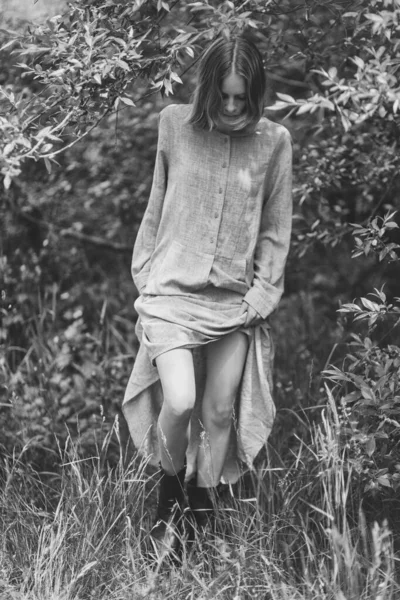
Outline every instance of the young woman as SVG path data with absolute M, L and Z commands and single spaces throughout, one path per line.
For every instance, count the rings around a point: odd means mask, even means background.
M 199 525 L 204 525 L 212 514 L 211 494 L 222 478 L 227 482 L 237 480 L 244 467 L 251 468 L 254 459 L 268 437 L 274 417 L 274 407 L 270 393 L 272 348 L 267 319 L 280 300 L 291 229 L 291 140 L 287 129 L 263 117 L 265 82 L 262 58 L 257 48 L 245 38 L 218 39 L 206 51 L 201 59 L 193 105 L 169 105 L 160 112 L 158 144 L 153 183 L 148 205 L 136 239 L 132 263 L 132 275 L 140 294 L 135 304 L 139 317 L 137 327 L 140 347 L 124 399 L 124 411 L 135 445 L 162 464 L 157 515 L 151 534 L 158 544 L 173 547 L 176 541 L 179 518 L 185 502 L 184 483 L 186 475 L 189 506 Z

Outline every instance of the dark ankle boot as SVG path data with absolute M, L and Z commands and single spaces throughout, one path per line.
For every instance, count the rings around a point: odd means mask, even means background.
M 159 485 L 159 492 L 157 510 L 154 524 L 150 532 L 151 537 L 157 553 L 159 556 L 169 554 L 177 554 L 180 544 L 181 532 L 181 523 L 185 497 L 184 490 L 184 480 L 186 471 L 185 467 L 175 475 L 169 475 L 161 468 L 162 474 Z
M 202 532 L 206 529 L 214 530 L 214 508 L 212 498 L 216 491 L 216 488 L 212 488 L 198 487 L 196 484 L 196 479 L 193 479 L 188 482 L 187 487 L 188 500 L 190 511 L 199 532 Z

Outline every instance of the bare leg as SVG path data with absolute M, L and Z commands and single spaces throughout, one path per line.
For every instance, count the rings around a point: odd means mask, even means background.
M 198 487 L 213 487 L 217 485 L 220 479 L 227 452 L 232 424 L 232 415 L 234 403 L 241 378 L 248 347 L 248 339 L 245 333 L 235 332 L 207 346 L 207 375 L 203 400 L 202 416 L 206 439 L 199 449 L 197 483 Z
M 161 451 L 161 465 L 168 474 L 176 474 L 183 468 L 188 441 L 188 433 L 189 423 L 195 400 L 195 380 L 192 353 L 187 349 L 174 349 L 159 356 L 156 361 L 163 391 L 164 399 L 158 422 L 157 432 Z

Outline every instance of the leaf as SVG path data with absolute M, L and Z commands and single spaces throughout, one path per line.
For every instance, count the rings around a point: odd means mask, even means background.
M 297 109 L 296 114 L 299 115 L 309 112 L 310 112 L 314 109 L 315 105 L 311 103 L 304 103 Z
M 380 308 L 379 305 L 363 297 L 360 299 L 365 308 L 366 308 L 371 311 L 379 311 Z
M 126 97 L 120 97 L 120 100 L 125 104 L 129 106 L 135 107 L 135 104 L 130 98 Z
M 170 7 L 169 7 L 168 3 L 162 0 L 158 0 L 157 5 L 157 11 L 159 12 L 163 9 L 167 11 L 168 12 L 170 11 Z
M 386 295 L 381 288 L 381 290 L 379 290 L 376 288 L 374 288 L 375 292 L 375 294 L 384 304 L 386 301 Z
M 119 58 L 116 62 L 118 66 L 119 66 L 126 71 L 130 71 L 130 67 L 129 66 L 124 60 L 120 59 Z
M 276 95 L 283 101 L 292 104 L 297 104 L 294 98 L 287 94 L 279 93 L 279 91 Z
M 12 179 L 9 173 L 6 173 L 4 177 L 3 184 L 5 189 L 8 190 L 10 187 Z
M 91 48 L 93 43 L 93 39 L 88 29 L 84 37 L 86 44 Z
M 371 338 L 367 337 L 365 337 L 364 341 L 364 345 L 367 350 L 371 349 L 373 345 L 372 342 Z
M 75 580 L 76 581 L 82 577 L 98 563 L 97 559 L 88 563 L 80 570 Z
M 44 157 L 44 161 L 46 168 L 47 172 L 50 174 L 52 171 L 52 165 L 50 160 L 46 157 Z
M 29 139 L 22 136 L 19 136 L 17 142 L 27 148 L 30 149 L 32 148 L 32 144 L 30 140 Z
M 337 312 L 358 312 L 361 310 L 359 306 L 357 304 L 353 303 L 345 303 L 340 309 L 339 308 Z
M 356 56 L 352 58 L 353 62 L 360 68 L 358 69 L 364 69 L 365 65 L 365 63 L 360 57 Z
M 163 87 L 164 85 L 166 95 L 168 96 L 168 95 L 173 93 L 172 85 L 170 80 L 166 78 L 164 78 L 163 83 Z
M 125 50 L 127 46 L 126 42 L 120 38 L 113 36 L 112 35 L 110 39 L 120 45 Z
M 369 437 L 365 445 L 365 449 L 367 454 L 371 457 L 375 451 L 376 447 L 376 444 L 374 436 L 370 436 L 372 437 Z
M 272 105 L 267 107 L 267 110 L 270 111 L 277 111 L 288 108 L 289 106 L 293 106 L 293 105 L 286 102 L 281 101 L 277 101 Z
M 373 314 L 368 320 L 368 325 L 370 328 L 375 324 L 379 317 L 379 315 L 377 314 Z
M 38 141 L 46 137 L 51 132 L 52 128 L 51 126 L 47 126 L 39 131 L 35 137 Z
M 183 82 L 179 76 L 178 75 L 178 74 L 172 71 L 170 75 L 171 80 L 175 81 L 181 84 L 183 84 Z
M 1 47 L 0 46 L 0 51 L 2 51 L 9 47 L 13 44 L 14 44 L 16 40 L 12 39 Z
M 347 116 L 342 112 L 340 112 L 340 116 L 343 128 L 346 133 L 350 128 L 351 126 L 351 122 Z
M 383 476 L 377 478 L 377 482 L 381 485 L 385 487 L 392 487 L 387 474 Z
M 3 149 L 3 154 L 4 156 L 8 156 L 14 150 L 15 146 L 15 141 L 13 141 L 6 144 Z
M 364 399 L 371 402 L 375 404 L 376 400 L 374 392 L 364 383 L 360 386 L 360 390 L 362 395 Z
M 379 254 L 379 261 L 381 262 L 386 256 L 389 252 L 390 251 L 389 248 L 384 248 Z
M 160 90 L 163 86 L 163 82 L 161 81 L 156 81 L 158 82 L 154 82 L 151 87 L 154 89 Z
M 377 22 L 382 23 L 383 21 L 383 20 L 382 16 L 379 16 L 371 13 L 367 13 L 366 15 L 365 13 L 365 17 L 370 20 L 374 22 Z

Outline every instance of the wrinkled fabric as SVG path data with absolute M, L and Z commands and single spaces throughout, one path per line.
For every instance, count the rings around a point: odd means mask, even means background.
M 282 296 L 284 268 L 289 246 L 291 227 L 291 136 L 284 127 L 262 117 L 255 131 L 246 135 L 229 136 L 218 132 L 199 130 L 186 123 L 191 105 L 170 105 L 160 113 L 159 139 L 153 184 L 148 205 L 136 240 L 132 262 L 132 275 L 139 292 L 154 295 L 184 295 L 199 291 L 209 285 L 237 292 L 265 319 L 274 309 Z
M 222 475 L 222 481 L 234 483 L 246 469 L 251 469 L 255 458 L 268 439 L 276 412 L 271 393 L 272 389 L 272 370 L 274 350 L 268 325 L 264 323 L 256 327 L 248 329 L 250 338 L 248 351 L 234 413 L 234 424 Z M 126 390 L 123 409 L 135 447 L 143 454 L 149 457 L 151 463 L 157 465 L 160 460 L 160 452 L 157 435 L 157 423 L 163 400 L 162 391 L 157 369 L 151 362 L 145 344 L 141 343 L 132 373 Z M 191 417 L 189 446 L 186 455 L 188 480 L 196 470 L 196 462 L 199 445 L 206 442 L 201 425 L 201 401 L 204 389 L 205 377 L 205 359 L 204 346 L 198 346 L 193 351 L 196 386 L 196 403 Z M 140 318 L 135 329 L 138 339 L 142 339 L 143 330 Z
M 135 445 L 158 462 L 159 456 L 156 425 L 162 402 L 161 387 L 154 361 L 163 352 L 179 347 L 193 348 L 197 393 L 196 406 L 192 416 L 190 443 L 188 453 L 188 475 L 194 470 L 197 451 L 202 435 L 200 423 L 201 400 L 204 381 L 204 345 L 234 331 L 244 331 L 249 337 L 249 347 L 236 405 L 230 446 L 223 474 L 224 481 L 236 481 L 245 465 L 249 468 L 267 439 L 273 423 L 275 409 L 271 394 L 273 349 L 267 318 L 276 307 L 283 292 L 284 270 L 289 246 L 291 225 L 291 137 L 285 128 L 262 117 L 254 130 L 231 135 L 200 130 L 187 123 L 191 105 L 170 105 L 161 112 L 155 169 L 149 202 L 137 236 L 132 259 L 132 276 L 140 294 L 135 304 L 139 316 L 137 331 L 140 347 L 125 394 L 123 408 Z M 265 319 L 260 325 L 245 329 L 241 307 L 243 299 Z
M 242 296 L 237 294 L 227 303 L 227 293 L 220 289 L 209 286 L 194 296 L 185 296 L 183 303 L 181 296 L 153 296 L 145 293 L 136 300 L 135 307 L 144 325 L 144 332 L 142 337 L 151 361 L 155 365 L 155 359 L 158 355 L 171 349 L 180 347 L 191 348 L 208 343 L 237 330 L 241 331 L 247 335 L 251 335 L 250 328 L 244 328 L 246 317 L 242 310 Z

